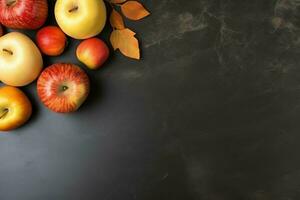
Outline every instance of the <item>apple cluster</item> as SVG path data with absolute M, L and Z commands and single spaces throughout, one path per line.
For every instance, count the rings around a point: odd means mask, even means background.
M 36 43 L 24 34 L 16 31 L 4 34 L 0 25 L 0 81 L 6 85 L 0 88 L 0 131 L 8 131 L 19 127 L 25 123 L 30 118 L 32 111 L 32 106 L 30 101 L 25 94 L 19 87 L 25 86 L 37 80 L 37 92 L 40 100 L 46 107 L 55 112 L 62 113 L 74 112 L 81 106 L 88 96 L 90 88 L 90 84 L 88 76 L 80 67 L 71 63 L 56 63 L 47 67 L 43 66 L 42 54 L 49 56 L 58 56 L 64 53 L 67 42 L 67 36 L 82 40 L 76 50 L 76 55 L 79 60 L 90 69 L 99 69 L 109 57 L 109 49 L 103 41 L 95 36 L 99 34 L 104 28 L 106 21 L 106 8 L 103 0 L 56 0 L 54 11 L 56 21 L 59 26 L 44 26 L 48 15 L 48 5 L 47 0 L 0 0 L 0 23 L 6 27 L 16 29 L 26 29 L 37 30 L 36 37 Z

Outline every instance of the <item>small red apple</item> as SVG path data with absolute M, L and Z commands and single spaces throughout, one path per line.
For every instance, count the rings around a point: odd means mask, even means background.
M 90 85 L 88 76 L 81 68 L 75 65 L 71 64 L 61 63 L 57 63 L 59 64 L 54 64 L 46 68 L 41 74 L 38 80 L 37 85 L 37 89 L 38 95 L 40 99 L 44 104 L 47 107 L 54 112 L 65 113 L 76 111 L 82 104 L 86 99 L 89 93 L 89 89 Z
M 0 22 L 5 26 L 10 28 L 23 29 L 36 29 L 40 27 L 45 23 L 48 13 L 48 5 L 47 0 L 0 0 Z
M 19 127 L 25 123 L 30 117 L 32 112 L 32 106 L 30 101 L 24 93 L 19 89 L 15 87 L 8 86 L 4 86 L 0 88 L 0 131 L 7 131 L 15 129 Z
M 45 27 L 44 27 L 37 32 L 36 41 L 37 39 L 37 44 L 41 51 L 45 54 L 51 56 L 57 56 L 63 53 L 64 49 L 65 49 L 67 40 L 66 36 L 60 28 L 56 26 L 47 26 Z
M 91 38 L 86 40 L 85 40 L 78 45 L 76 52 L 77 58 L 89 68 L 92 69 L 97 69 L 101 67 L 108 58 L 109 56 L 109 49 L 105 43 L 101 39 L 97 38 Z

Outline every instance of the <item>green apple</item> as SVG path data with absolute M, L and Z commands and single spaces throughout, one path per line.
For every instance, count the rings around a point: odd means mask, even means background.
M 41 54 L 38 48 L 30 38 L 23 34 L 18 32 L 12 32 L 0 37 L 0 81 L 8 85 L 13 86 L 24 86 L 34 81 L 38 76 L 42 70 L 43 62 Z
M 103 29 L 105 25 L 106 21 L 106 8 L 103 0 L 57 0 L 55 6 L 55 17 L 58 24 L 63 31 L 68 35 L 76 39 L 86 39 L 94 36 L 100 33 Z

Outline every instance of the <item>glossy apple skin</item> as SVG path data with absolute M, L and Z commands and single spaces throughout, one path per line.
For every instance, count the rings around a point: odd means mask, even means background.
M 88 68 L 93 69 L 97 69 L 101 67 L 108 58 L 109 56 L 109 49 L 107 46 L 101 39 L 97 38 L 91 38 L 81 42 L 77 48 L 76 53 L 78 60 L 85 64 Z
M 89 79 L 86 73 L 79 67 L 75 65 L 71 64 L 62 63 L 58 63 L 50 66 L 45 69 L 41 74 L 38 80 L 37 85 L 37 89 L 38 95 L 40 99 L 46 107 L 55 112 L 62 113 L 67 113 L 76 111 L 83 103 L 86 99 L 89 93 L 90 86 Z
M 37 32 L 36 38 L 37 44 L 39 48 L 45 55 L 53 56 L 57 56 L 61 54 L 62 54 L 66 46 L 67 41 L 67 37 L 66 36 L 60 28 L 56 26 L 46 26 L 48 27 L 44 27 Z
M 100 33 L 103 29 L 105 25 L 106 21 L 106 8 L 103 0 L 56 0 L 55 7 L 54 11 L 56 20 L 61 29 L 68 35 L 73 38 L 78 39 L 85 39 L 93 37 Z
M 17 128 L 24 124 L 30 117 L 32 113 L 32 106 L 30 101 L 24 93 L 19 89 L 15 87 L 7 86 L 2 86 L 4 87 L 0 87 L 0 131 L 9 131 Z
M 23 34 L 18 32 L 11 32 L 0 37 L 0 81 L 8 85 L 13 86 L 24 86 L 29 84 L 35 80 L 41 72 L 43 65 L 43 61 L 42 56 L 37 46 L 33 42 L 30 38 Z
M 45 22 L 47 18 L 48 12 L 48 5 L 47 0 L 0 0 L 0 22 L 5 26 L 10 28 L 21 29 L 37 29 L 42 26 Z M 14 2 L 16 3 L 11 3 L 9 6 L 10 2 Z

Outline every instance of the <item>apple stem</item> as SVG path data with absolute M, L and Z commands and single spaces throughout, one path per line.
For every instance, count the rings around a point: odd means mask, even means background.
M 69 12 L 77 11 L 78 10 L 78 6 L 75 7 L 69 10 Z
M 16 2 L 16 0 L 9 0 L 6 4 L 8 7 L 14 5 Z
M 7 49 L 3 49 L 3 51 L 10 54 L 11 55 L 13 55 L 13 52 Z
M 64 91 L 65 91 L 69 88 L 67 86 L 63 86 L 62 89 Z
M 7 114 L 9 111 L 9 109 L 5 108 L 4 110 L 3 108 L 1 115 L 0 114 L 0 119 L 4 118 Z

